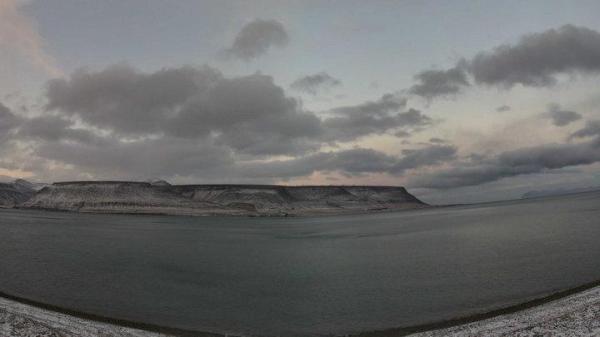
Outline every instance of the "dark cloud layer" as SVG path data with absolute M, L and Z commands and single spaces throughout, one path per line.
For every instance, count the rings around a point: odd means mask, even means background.
M 15 115 L 10 109 L 1 103 L 0 104 L 0 142 L 3 137 L 8 135 L 9 131 L 10 131 L 16 126 L 20 123 L 20 118 Z
M 298 101 L 290 97 L 268 76 L 258 74 L 228 79 L 211 67 L 184 67 L 164 69 L 153 73 L 144 73 L 126 65 L 115 65 L 99 71 L 79 70 L 69 77 L 50 81 L 47 87 L 45 113 L 34 117 L 17 117 L 5 106 L 0 107 L 0 125 L 13 135 L 12 140 L 23 147 L 30 160 L 19 165 L 15 160 L 10 164 L 21 169 L 48 173 L 54 165 L 64 165 L 86 177 L 122 178 L 190 176 L 204 179 L 230 177 L 237 179 L 284 179 L 308 175 L 318 171 L 336 171 L 348 175 L 360 175 L 368 173 L 387 173 L 397 175 L 420 166 L 436 165 L 452 157 L 456 150 L 451 145 L 434 146 L 402 152 L 400 156 L 392 156 L 370 149 L 347 150 L 335 152 L 319 152 L 322 146 L 354 141 L 361 137 L 395 131 L 410 134 L 431 125 L 433 120 L 420 112 L 406 107 L 406 98 L 389 93 L 376 100 L 323 112 L 325 118 L 304 109 Z M 275 155 L 290 159 L 273 161 Z
M 190 100 L 183 104 L 178 114 L 166 121 L 166 132 L 172 136 L 194 138 L 211 136 L 220 144 L 231 147 L 238 152 L 256 155 L 289 154 L 293 155 L 318 148 L 320 144 L 315 141 L 323 132 L 320 119 L 312 113 L 301 110 L 296 100 L 287 97 L 282 89 L 274 84 L 271 77 L 262 75 L 252 75 L 244 77 L 229 79 L 222 78 L 214 83 L 209 90 L 197 94 Z
M 416 84 L 409 89 L 409 93 L 429 99 L 441 96 L 450 96 L 458 93 L 465 87 L 470 85 L 468 81 L 466 72 L 460 64 L 455 67 L 447 70 L 429 70 L 421 72 L 415 76 Z
M 564 110 L 557 104 L 551 104 L 548 109 L 542 116 L 551 120 L 554 125 L 560 127 L 565 126 L 573 122 L 581 119 L 583 117 L 579 113 L 572 111 Z
M 283 47 L 287 45 L 289 41 L 289 36 L 284 26 L 279 22 L 275 20 L 265 20 L 257 19 L 245 25 L 237 35 L 231 47 L 226 50 L 226 54 L 246 61 L 256 58 L 264 54 L 270 49 L 274 47 Z
M 88 173 L 96 177 L 138 179 L 142 177 L 165 177 L 193 175 L 206 178 L 215 177 L 220 175 L 226 176 L 235 163 L 230 149 L 205 143 L 195 140 L 171 138 L 163 138 L 136 142 L 123 142 L 107 140 L 105 144 L 96 144 L 69 142 L 43 142 L 36 148 L 35 153 L 39 157 L 71 165 L 75 167 L 82 172 Z
M 509 88 L 517 84 L 536 87 L 547 86 L 555 84 L 558 75 L 565 74 L 571 75 L 595 73 L 600 73 L 600 33 L 587 28 L 571 25 L 565 25 L 561 27 L 523 36 L 517 43 L 501 45 L 489 51 L 480 52 L 470 59 L 464 59 L 460 61 L 453 67 L 446 70 L 430 70 L 421 72 L 415 76 L 416 84 L 409 88 L 409 92 L 430 100 L 437 97 L 449 96 L 457 94 L 465 87 L 470 86 L 469 77 L 477 84 Z
M 576 138 L 595 137 L 600 137 L 600 120 L 594 120 L 592 121 L 588 121 L 585 126 L 581 129 L 575 132 L 569 137 L 571 140 Z
M 96 72 L 81 70 L 77 71 L 68 78 L 49 81 L 47 88 L 48 110 L 53 110 L 77 117 L 89 124 L 127 134 L 145 134 L 161 131 L 167 121 L 184 104 L 200 93 L 206 92 L 218 81 L 223 78 L 217 70 L 206 67 L 198 69 L 190 67 L 164 69 L 151 74 L 142 73 L 127 65 L 115 65 Z
M 198 68 L 186 67 L 167 69 L 148 74 L 139 72 L 129 66 L 118 65 L 96 72 L 81 70 L 73 74 L 70 78 L 53 80 L 49 83 L 47 95 L 48 101 L 47 110 L 80 120 L 85 124 L 108 131 L 119 137 L 164 137 L 199 139 L 229 147 L 239 154 L 260 156 L 275 155 L 297 155 L 316 150 L 325 142 L 330 143 L 351 141 L 361 137 L 394 129 L 412 131 L 432 124 L 431 118 L 416 110 L 406 108 L 406 99 L 389 94 L 376 101 L 333 109 L 329 118 L 321 119 L 311 112 L 305 111 L 295 99 L 288 97 L 282 88 L 276 85 L 271 77 L 258 74 L 234 78 L 226 78 L 218 71 L 209 67 Z
M 149 74 L 141 73 L 128 66 L 118 65 L 98 72 L 78 71 L 67 79 L 54 80 L 49 83 L 47 95 L 48 99 L 47 109 L 79 119 L 89 125 L 107 130 L 121 137 L 161 136 L 165 135 L 184 138 L 213 138 L 220 143 L 245 153 L 263 155 L 301 152 L 318 147 L 312 140 L 322 133 L 320 121 L 315 115 L 300 110 L 296 101 L 286 96 L 282 89 L 274 84 L 271 77 L 258 75 L 226 79 L 216 70 L 208 67 L 200 68 L 185 67 L 163 70 Z
M 497 113 L 498 112 L 506 112 L 511 110 L 512 108 L 510 106 L 506 105 L 502 105 L 500 106 L 495 109 Z
M 585 165 L 600 162 L 600 123 L 595 121 L 588 123 L 586 127 L 574 133 L 571 138 L 594 137 L 592 140 L 580 143 L 550 144 L 507 151 L 493 157 L 474 156 L 465 161 L 456 162 L 453 167 L 418 176 L 411 180 L 411 185 L 424 188 L 445 189 L 466 186 L 478 185 L 520 175 L 538 173 L 572 166 Z
M 405 98 L 392 94 L 387 94 L 375 101 L 370 101 L 354 106 L 346 106 L 333 109 L 330 111 L 331 117 L 323 120 L 323 126 L 326 130 L 325 140 L 332 141 L 339 140 L 348 141 L 371 134 L 382 133 L 393 129 L 402 132 L 410 133 L 430 125 L 434 123 L 431 118 L 414 109 L 404 110 L 407 102 Z
M 83 143 L 94 143 L 103 144 L 104 142 L 102 138 L 87 130 L 79 128 L 75 128 L 72 121 L 58 116 L 46 115 L 23 120 L 18 129 L 16 136 L 21 139 L 31 139 L 43 141 L 67 141 Z
M 371 149 L 360 148 L 333 152 L 319 152 L 284 160 L 256 161 L 241 161 L 236 159 L 232 151 L 226 147 L 202 143 L 194 140 L 165 138 L 145 142 L 98 144 L 45 142 L 36 149 L 36 155 L 51 160 L 66 163 L 96 176 L 107 177 L 141 177 L 158 176 L 162 177 L 183 176 L 194 176 L 206 179 L 225 179 L 230 178 L 254 181 L 270 181 L 276 179 L 286 179 L 308 176 L 316 172 L 338 172 L 347 176 L 359 176 L 372 173 L 385 173 L 393 175 L 401 175 L 408 170 L 428 166 L 434 166 L 453 159 L 457 149 L 450 145 L 433 145 L 404 152 L 399 156 L 393 156 Z
M 0 162 L 5 167 L 38 170 L 60 163 L 93 177 L 189 176 L 210 179 L 229 177 L 259 181 L 304 177 L 317 172 L 337 172 L 347 176 L 374 174 L 402 175 L 411 170 L 428 168 L 410 180 L 413 187 L 441 189 L 484 184 L 505 178 L 600 162 L 600 122 L 591 121 L 572 135 L 567 143 L 522 148 L 494 155 L 457 158 L 458 148 L 434 136 L 427 144 L 392 155 L 370 149 L 358 148 L 322 153 L 322 147 L 352 142 L 367 136 L 385 134 L 407 137 L 434 124 L 432 119 L 418 110 L 408 107 L 406 98 L 398 94 L 387 94 L 377 99 L 354 105 L 337 107 L 317 114 L 304 109 L 299 101 L 291 97 L 268 76 L 259 74 L 229 78 L 211 67 L 188 67 L 168 68 L 152 73 L 141 72 L 127 65 L 115 65 L 99 71 L 80 70 L 68 77 L 51 81 L 47 85 L 45 114 L 34 117 L 19 116 L 0 104 L 0 142 L 25 149 L 32 159 L 20 165 L 18 160 Z M 461 62 L 447 70 L 432 70 L 421 72 L 415 78 L 417 83 L 407 92 L 427 99 L 455 95 L 473 83 L 509 87 L 518 84 L 531 86 L 552 85 L 558 75 L 600 71 L 600 34 L 582 27 L 564 26 L 558 29 L 525 36 L 517 44 L 502 46 Z M 288 37 L 281 25 L 279 33 L 267 33 L 277 22 L 255 21 L 244 28 L 228 52 L 246 60 L 257 57 L 273 46 L 284 45 Z M 339 81 L 324 72 L 299 79 L 290 87 L 313 94 L 324 88 L 339 85 Z M 561 127 L 581 119 L 581 114 L 552 105 L 540 116 Z
M 424 148 L 416 150 L 402 150 L 403 157 L 392 167 L 390 171 L 396 174 L 400 174 L 407 170 L 422 167 L 440 164 L 455 158 L 458 149 L 452 145 L 430 145 Z
M 244 164 L 240 167 L 250 176 L 258 178 L 289 178 L 306 176 L 318 171 L 327 172 L 339 172 L 348 176 L 358 176 L 370 173 L 386 173 L 394 175 L 401 175 L 406 171 L 414 168 L 436 165 L 454 158 L 456 151 L 454 146 L 446 146 L 432 145 L 422 148 L 403 152 L 401 156 L 393 156 L 371 149 L 359 148 L 334 152 L 323 152 L 303 157 L 287 160 L 274 161 L 267 163 L 256 163 Z
M 570 25 L 566 25 L 556 29 L 550 29 L 540 33 L 525 35 L 514 45 L 502 45 L 489 52 L 481 52 L 468 62 L 468 69 L 477 83 L 510 87 L 516 84 L 521 84 L 527 86 L 546 86 L 556 82 L 555 76 L 562 73 L 600 72 L 600 33 L 587 28 Z
M 326 90 L 333 87 L 341 85 L 341 81 L 333 77 L 325 72 L 321 72 L 316 74 L 304 76 L 294 81 L 290 86 L 292 89 L 303 92 L 308 93 L 312 95 L 316 95 L 319 90 Z

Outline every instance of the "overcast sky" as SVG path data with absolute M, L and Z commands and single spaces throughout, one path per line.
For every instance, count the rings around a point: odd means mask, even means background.
M 530 190 L 600 186 L 600 1 L 322 1 L 62 0 L 44 1 L 0 0 L 0 175 L 7 179 L 19 177 L 37 181 L 162 178 L 174 183 L 401 184 L 426 201 L 442 204 L 515 198 Z

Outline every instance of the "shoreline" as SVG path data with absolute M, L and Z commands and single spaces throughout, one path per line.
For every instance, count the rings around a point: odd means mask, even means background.
M 524 302 L 496 309 L 486 312 L 449 319 L 436 322 L 422 324 L 405 327 L 392 328 L 353 334 L 353 336 L 372 337 L 405 336 L 426 332 L 432 332 L 438 330 L 458 327 L 472 323 L 480 322 L 510 314 L 515 314 L 528 309 L 539 308 L 546 304 L 572 296 L 600 286 L 600 280 L 596 280 L 579 286 L 556 292 Z
M 75 320 L 79 320 L 78 325 L 92 327 L 97 330 L 102 331 L 106 329 L 118 331 L 115 335 L 106 334 L 105 336 L 134 336 L 138 335 L 177 336 L 196 336 L 209 337 L 234 336 L 234 334 L 189 330 L 108 317 L 84 312 L 49 304 L 13 295 L 0 291 L 0 305 L 4 301 L 11 301 L 20 305 L 29 307 L 26 311 L 45 311 L 37 316 L 66 316 Z M 600 294 L 600 279 L 589 283 L 557 292 L 521 303 L 481 313 L 440 321 L 410 326 L 355 333 L 347 336 L 370 337 L 405 336 L 414 334 L 433 333 L 439 330 L 457 330 L 453 333 L 463 333 L 463 326 L 482 324 L 488 320 L 496 320 L 505 315 L 518 315 L 528 310 L 544 310 L 544 305 L 578 295 L 595 288 Z M 36 315 L 25 315 L 22 319 L 31 319 L 35 322 Z M 36 322 L 43 326 L 48 326 L 48 322 Z M 7 310 L 0 306 L 0 313 Z M 20 313 L 8 312 L 10 314 L 17 315 Z
M 258 214 L 253 214 L 243 213 L 237 214 L 215 213 L 177 213 L 153 211 L 146 212 L 122 211 L 82 211 L 63 209 L 35 207 L 22 207 L 18 206 L 12 207 L 0 207 L 1 209 L 42 212 L 51 212 L 71 214 L 113 215 L 151 216 L 180 217 L 205 218 L 207 217 L 240 218 L 295 218 L 318 217 L 343 216 L 350 215 L 363 215 L 400 212 L 420 210 L 424 210 L 454 207 L 453 205 L 449 206 L 443 205 L 429 205 L 425 204 L 417 207 L 396 208 L 376 209 L 368 210 L 348 209 L 340 211 L 331 210 L 327 210 L 320 212 L 306 212 L 302 214 L 297 213 L 285 214 L 268 213 Z
M 66 308 L 33 300 L 27 298 L 16 296 L 0 291 L 0 298 L 18 303 L 24 305 L 62 315 L 66 315 L 78 319 L 93 323 L 97 323 L 111 325 L 120 328 L 125 328 L 137 330 L 144 332 L 170 336 L 184 336 L 221 337 L 226 336 L 223 334 L 175 328 L 146 323 L 138 322 L 134 321 L 109 317 Z M 0 311 L 4 308 L 0 307 Z

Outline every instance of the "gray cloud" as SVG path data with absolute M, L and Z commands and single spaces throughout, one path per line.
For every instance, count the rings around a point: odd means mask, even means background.
M 550 119 L 555 126 L 565 126 L 573 122 L 581 119 L 583 117 L 579 113 L 572 111 L 564 110 L 557 104 L 549 104 L 548 111 L 542 114 L 542 117 Z
M 384 94 L 382 97 L 375 101 L 369 101 L 358 105 L 339 107 L 332 109 L 331 112 L 338 115 L 352 116 L 365 115 L 363 114 L 381 116 L 400 110 L 408 104 L 406 98 L 393 94 Z
M 322 146 L 351 141 L 364 136 L 392 131 L 410 134 L 431 125 L 431 118 L 414 109 L 407 108 L 406 98 L 393 94 L 387 94 L 378 99 L 351 106 L 343 106 L 323 112 L 324 118 L 305 110 L 268 76 L 258 74 L 227 79 L 217 70 L 207 67 L 200 68 L 186 67 L 164 69 L 154 73 L 143 73 L 125 65 L 115 65 L 99 71 L 79 70 L 69 77 L 50 81 L 47 87 L 47 103 L 43 115 L 19 119 L 11 128 L 16 142 L 26 147 L 27 161 L 14 160 L 1 164 L 53 176 L 52 167 L 63 164 L 65 170 L 82 178 L 190 177 L 215 181 L 226 177 L 240 181 L 269 181 L 304 176 L 317 172 L 339 172 L 349 176 L 376 173 L 400 174 L 416 167 L 436 165 L 453 157 L 457 149 L 448 145 L 438 145 L 402 152 L 401 156 L 392 156 L 370 149 L 358 149 L 333 152 L 318 152 Z M 0 119 L 6 120 L 14 114 L 2 110 Z M 272 156 L 286 156 L 292 159 L 274 161 Z
M 115 65 L 98 72 L 78 70 L 67 79 L 56 79 L 49 82 L 47 88 L 48 110 L 57 110 L 68 115 L 76 116 L 89 124 L 127 134 L 133 133 L 142 134 L 158 132 L 170 116 L 174 115 L 179 107 L 194 96 L 207 90 L 222 77 L 216 70 L 206 67 L 199 69 L 188 67 L 161 70 L 150 74 L 141 73 L 126 65 Z
M 227 148 L 205 143 L 197 140 L 169 138 L 131 142 L 123 142 L 116 140 L 107 140 L 102 144 L 67 142 L 69 143 L 53 142 L 43 142 L 36 148 L 35 153 L 39 157 L 75 166 L 79 171 L 105 178 L 116 178 L 163 177 L 171 177 L 181 175 L 195 175 L 199 177 L 215 177 L 220 174 L 227 175 L 235 163 L 231 151 Z
M 16 148 L 15 147 L 14 135 L 22 122 L 22 118 L 16 115 L 7 107 L 0 102 L 0 167 L 9 168 L 15 164 L 11 157 Z
M 538 33 L 525 35 L 515 45 L 502 45 L 489 52 L 481 52 L 468 62 L 468 69 L 477 83 L 510 87 L 516 84 L 521 84 L 527 86 L 544 86 L 556 83 L 555 75 L 563 73 L 600 72 L 600 33 L 587 28 L 570 25 L 566 25 L 556 29 L 551 29 Z
M 335 152 L 324 152 L 288 160 L 280 160 L 269 162 L 268 166 L 263 163 L 246 163 L 240 165 L 248 176 L 258 178 L 290 178 L 306 176 L 318 171 L 328 172 L 339 171 L 347 175 L 360 175 L 369 172 L 382 172 L 389 168 L 395 162 L 393 157 L 371 149 L 354 149 Z
M 409 109 L 406 111 L 402 111 L 406 106 L 406 99 L 393 94 L 386 94 L 378 100 L 366 102 L 355 106 L 346 106 L 333 109 L 329 112 L 333 116 L 323 120 L 323 126 L 327 132 L 325 139 L 329 141 L 349 141 L 367 135 L 375 133 L 381 133 L 395 129 L 405 129 L 400 131 L 411 133 L 434 123 L 431 118 L 414 109 Z
M 573 133 L 569 138 L 570 139 L 578 138 L 591 137 L 600 137 L 600 120 L 594 120 L 592 121 L 588 121 L 585 126 L 585 127 Z
M 17 131 L 17 139 L 49 141 L 71 141 L 85 143 L 105 143 L 102 137 L 97 136 L 92 132 L 88 130 L 74 127 L 73 121 L 57 116 L 48 115 L 24 119 Z
M 104 144 L 68 142 L 43 142 L 36 147 L 34 154 L 41 158 L 74 166 L 80 171 L 95 177 L 132 179 L 151 176 L 166 177 L 190 176 L 211 181 L 222 181 L 226 179 L 237 181 L 269 182 L 278 179 L 286 179 L 308 176 L 316 172 L 338 172 L 347 176 L 358 176 L 375 173 L 386 173 L 394 175 L 401 175 L 408 170 L 428 166 L 434 166 L 452 159 L 456 152 L 456 147 L 433 145 L 418 149 L 403 151 L 401 156 L 393 156 L 371 149 L 360 148 L 333 152 L 319 152 L 284 160 L 256 161 L 239 160 L 229 148 L 192 139 L 168 138 L 135 142 L 120 142 L 116 140 L 108 140 Z
M 396 131 L 396 136 L 409 135 L 413 132 L 418 130 L 422 127 L 428 126 L 432 124 L 431 118 L 414 109 L 410 109 L 407 111 L 389 115 L 348 115 L 328 118 L 323 121 L 323 125 L 326 129 L 327 134 L 325 139 L 333 141 L 350 141 L 370 134 L 383 133 L 389 130 L 401 128 L 406 129 Z
M 391 173 L 400 174 L 407 170 L 427 166 L 437 165 L 455 158 L 458 149 L 452 145 L 430 145 L 421 149 L 414 150 L 402 150 L 403 157 L 396 162 L 390 170 Z
M 409 88 L 408 92 L 425 98 L 429 100 L 442 96 L 450 96 L 460 93 L 462 89 L 470 85 L 468 77 L 472 77 L 473 81 L 478 84 L 504 87 L 509 88 L 517 84 L 536 87 L 553 85 L 556 81 L 556 76 L 563 74 L 583 74 L 600 72 L 600 33 L 587 28 L 570 25 L 565 25 L 561 27 L 523 36 L 516 44 L 508 44 L 499 46 L 489 51 L 480 52 L 470 59 L 464 59 L 460 61 L 453 67 L 446 70 L 427 70 L 415 75 L 416 84 Z
M 192 138 L 212 134 L 220 144 L 230 146 L 239 152 L 258 155 L 279 154 L 296 154 L 316 149 L 321 145 L 317 141 L 323 132 L 320 119 L 312 113 L 303 111 L 295 100 L 286 96 L 284 90 L 274 84 L 271 77 L 262 75 L 253 75 L 244 77 L 219 80 L 207 91 L 197 95 L 183 106 L 178 115 L 166 122 L 167 133 L 175 136 Z
M 511 110 L 512 108 L 510 106 L 506 105 L 501 105 L 503 106 L 500 106 L 496 108 L 496 112 L 506 112 Z
M 241 164 L 240 168 L 250 177 L 266 178 L 290 178 L 310 175 L 315 172 L 339 172 L 348 176 L 358 176 L 369 173 L 386 173 L 394 175 L 401 175 L 408 170 L 428 166 L 434 166 L 454 158 L 457 149 L 453 146 L 443 146 L 434 145 L 423 148 L 403 151 L 402 156 L 393 156 L 371 149 L 359 148 L 334 152 L 323 152 L 303 157 L 287 160 L 272 161 L 267 163 L 251 163 Z
M 415 76 L 415 79 L 418 83 L 414 85 L 409 89 L 409 93 L 423 97 L 427 99 L 432 99 L 436 97 L 454 95 L 460 92 L 465 87 L 470 85 L 465 72 L 462 65 L 460 64 L 455 67 L 447 70 L 429 70 L 421 72 Z
M 399 138 L 406 138 L 411 136 L 411 133 L 405 130 L 399 130 L 395 132 L 394 135 Z
M 266 53 L 271 47 L 283 47 L 287 45 L 289 41 L 289 37 L 287 32 L 282 24 L 275 20 L 265 20 L 257 19 L 245 25 L 237 35 L 231 47 L 225 50 L 226 54 L 246 61 L 256 58 Z
M 69 78 L 50 81 L 47 94 L 48 102 L 46 109 L 80 119 L 89 125 L 111 131 L 122 137 L 160 136 L 165 135 L 187 138 L 215 138 L 224 145 L 230 146 L 240 152 L 260 155 L 292 153 L 318 148 L 313 139 L 322 133 L 320 121 L 314 114 L 302 111 L 295 100 L 287 97 L 282 89 L 274 84 L 270 76 L 258 75 L 226 79 L 217 70 L 207 67 L 199 68 L 185 67 L 163 70 L 149 74 L 141 73 L 128 66 L 117 65 L 98 72 L 78 71 Z
M 233 78 L 225 78 L 216 70 L 208 67 L 198 68 L 186 67 L 166 69 L 153 73 L 142 73 L 126 65 L 116 65 L 97 72 L 78 70 L 70 78 L 54 80 L 49 83 L 47 93 L 48 103 L 46 107 L 49 112 L 80 120 L 87 125 L 105 130 L 120 138 L 161 137 L 200 139 L 230 148 L 238 154 L 258 156 L 279 155 L 299 155 L 319 149 L 323 143 L 348 142 L 364 136 L 399 129 L 412 132 L 431 125 L 433 120 L 415 109 L 406 109 L 406 99 L 392 94 L 385 95 L 379 99 L 352 106 L 339 107 L 327 112 L 331 116 L 322 120 L 311 112 L 305 111 L 295 99 L 288 97 L 282 88 L 274 84 L 272 77 L 258 74 Z M 30 130 L 30 134 L 40 134 L 41 129 Z M 73 130 L 68 130 L 64 124 L 63 129 L 75 137 Z M 52 130 L 61 129 L 54 123 Z M 61 121 L 47 119 L 48 123 Z
M 14 114 L 10 109 L 1 103 L 0 104 L 0 142 L 4 136 L 8 136 L 9 132 L 11 131 L 21 123 L 21 119 Z
M 328 89 L 337 86 L 341 85 L 341 81 L 331 76 L 325 72 L 321 72 L 316 74 L 304 76 L 294 81 L 290 86 L 291 88 L 296 90 L 314 95 L 316 95 L 319 90 L 324 89 Z
M 505 178 L 528 174 L 539 173 L 573 166 L 584 165 L 600 162 L 600 129 L 600 125 L 592 123 L 585 128 L 575 133 L 575 137 L 596 136 L 596 138 L 588 142 L 568 144 L 548 144 L 540 146 L 524 148 L 505 152 L 493 157 L 484 157 L 476 156 L 464 161 L 457 162 L 453 167 L 415 177 L 409 184 L 416 187 L 442 189 L 478 185 L 499 180 Z

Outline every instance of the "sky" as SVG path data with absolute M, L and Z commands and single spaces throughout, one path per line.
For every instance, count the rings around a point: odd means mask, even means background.
M 210 183 L 345 184 L 400 185 L 430 203 L 460 203 L 518 198 L 527 191 L 600 186 L 600 1 L 331 1 L 51 0 L 0 0 L 0 176 L 5 180 L 20 178 L 43 182 L 78 180 L 132 180 L 165 179 L 172 183 Z

